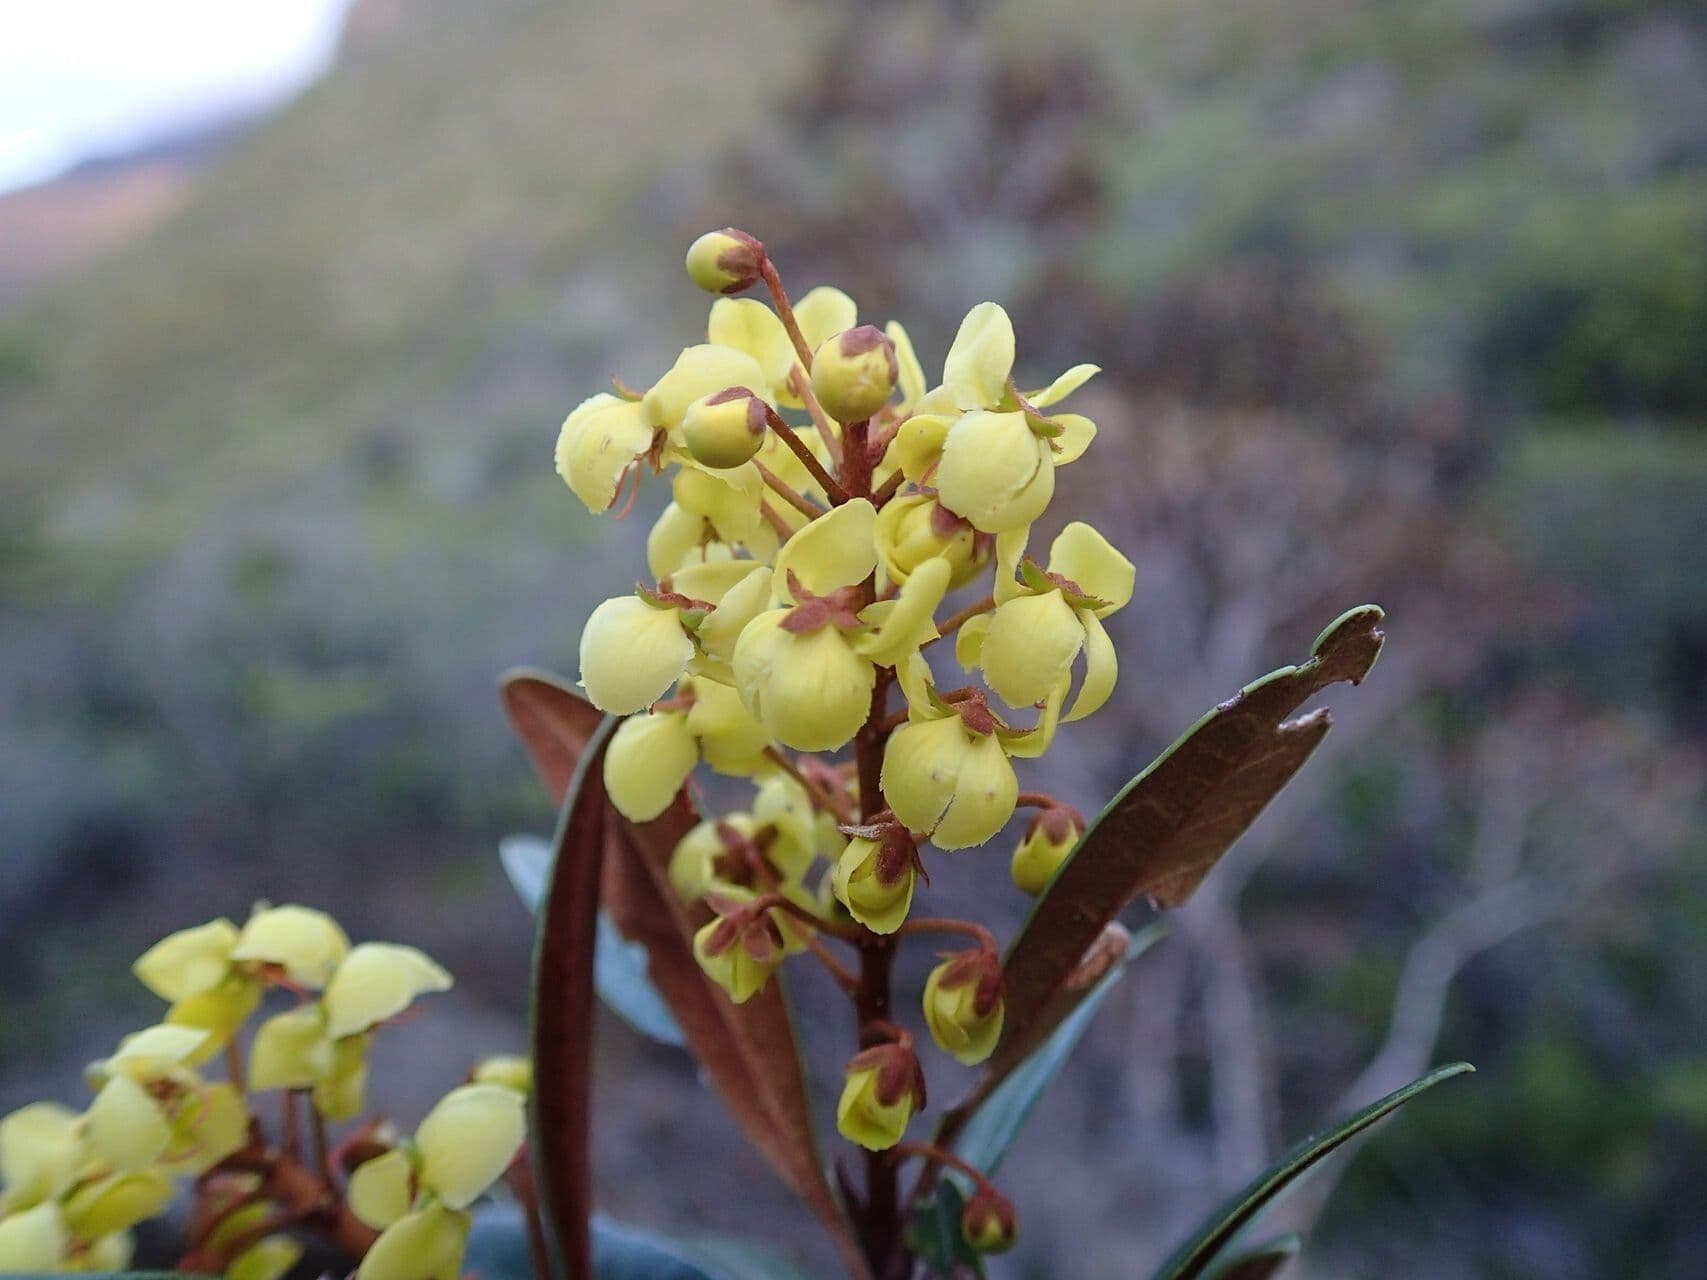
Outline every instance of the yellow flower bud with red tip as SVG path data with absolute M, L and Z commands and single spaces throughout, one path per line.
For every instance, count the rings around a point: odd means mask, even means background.
M 1004 1017 L 1003 978 L 999 958 L 990 951 L 979 949 L 954 954 L 931 971 L 922 997 L 925 1020 L 935 1043 L 964 1065 L 975 1065 L 989 1058 L 1000 1037 Z
M 894 582 L 905 583 L 913 572 L 932 559 L 941 558 L 950 564 L 950 590 L 969 583 L 989 561 L 991 541 L 928 494 L 910 494 L 892 499 L 877 514 L 875 529 L 877 550 L 885 571 Z
M 765 255 L 763 244 L 750 235 L 733 227 L 702 234 L 688 249 L 685 262 L 688 275 L 697 286 L 711 293 L 725 295 L 740 293 L 753 285 L 760 277 Z
M 751 896 L 740 890 L 721 887 L 706 900 L 719 915 L 696 932 L 693 942 L 694 953 L 706 974 L 724 990 L 735 1004 L 744 1003 L 763 989 L 786 955 L 783 935 L 769 910 L 750 911 Z
M 868 1150 L 879 1151 L 894 1147 L 901 1139 L 913 1114 L 926 1105 L 925 1081 L 909 1039 L 877 1044 L 856 1054 L 847 1064 L 843 1089 L 837 1106 L 837 1127 L 842 1136 Z
M 875 326 L 863 325 L 834 334 L 814 352 L 811 380 L 814 394 L 827 413 L 841 423 L 865 421 L 876 415 L 890 400 L 898 383 L 899 369 L 894 342 Z
M 1068 806 L 1054 805 L 1039 811 L 1030 823 L 1011 860 L 1010 870 L 1013 881 L 1022 891 L 1034 895 L 1041 893 L 1076 846 L 1085 829 L 1084 819 Z
M 908 915 L 917 880 L 917 850 L 909 833 L 897 824 L 889 824 L 877 838 L 858 836 L 852 838 L 837 860 L 832 875 L 833 893 L 855 919 L 878 934 L 893 934 Z
M 737 467 L 753 458 L 763 444 L 768 426 L 769 406 L 745 387 L 730 387 L 692 402 L 686 409 L 681 424 L 683 439 L 693 459 L 708 467 L 726 469 Z
M 975 1191 L 965 1204 L 961 1220 L 962 1234 L 968 1245 L 979 1254 L 999 1254 L 1011 1248 L 1017 1237 L 1017 1220 L 1011 1201 L 986 1185 Z

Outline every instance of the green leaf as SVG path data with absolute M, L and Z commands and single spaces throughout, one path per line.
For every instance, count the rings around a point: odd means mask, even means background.
M 1287 1234 L 1240 1253 L 1214 1268 L 1205 1280 L 1271 1280 L 1300 1252 L 1302 1241 L 1297 1234 Z
M 599 913 L 595 946 L 595 987 L 603 1002 L 637 1032 L 674 1047 L 685 1047 L 684 1035 L 649 977 L 647 953 L 642 945 L 625 940 L 605 912 Z M 530 911 L 537 912 L 551 864 L 551 847 L 546 841 L 527 835 L 512 835 L 500 841 L 500 858 L 513 887 Z
M 1316 639 L 1309 661 L 1272 672 L 1208 713 L 1116 796 L 1092 825 L 1034 908 L 1003 965 L 1007 981 L 1005 1030 L 988 1069 L 997 1076 L 1013 1069 L 1041 1043 L 1060 1020 L 1062 1002 L 1076 968 L 1110 921 L 1140 895 L 1162 909 L 1183 902 L 1236 839 L 1305 762 L 1330 727 L 1326 710 L 1287 720 L 1307 699 L 1338 681 L 1360 682 L 1373 666 L 1383 644 L 1382 610 L 1369 604 L 1343 614 Z
M 1204 1275 L 1231 1241 L 1288 1186 L 1345 1144 L 1427 1090 L 1448 1079 L 1475 1070 L 1469 1063 L 1459 1062 L 1441 1067 L 1374 1103 L 1328 1131 L 1305 1138 L 1211 1215 L 1196 1235 L 1183 1244 L 1155 1274 L 1154 1280 L 1193 1280 Z
M 916 1205 L 908 1227 L 907 1244 L 918 1260 L 927 1266 L 933 1274 L 945 1277 L 969 1272 L 981 1278 L 984 1274 L 982 1256 L 972 1249 L 960 1227 L 965 1204 L 965 1195 L 956 1183 L 944 1179 L 931 1194 Z
M 1114 966 L 1089 992 L 1041 1046 L 979 1103 L 962 1127 L 954 1145 L 957 1154 L 988 1175 L 993 1175 L 1010 1147 L 1089 1026 L 1097 1010 L 1129 964 L 1164 935 L 1164 928 L 1158 921 L 1134 937 L 1122 962 Z

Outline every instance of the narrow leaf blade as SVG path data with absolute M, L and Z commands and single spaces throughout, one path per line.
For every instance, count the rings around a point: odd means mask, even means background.
M 1301 1249 L 1302 1241 L 1297 1234 L 1287 1234 L 1239 1254 L 1214 1268 L 1205 1280 L 1271 1280 L 1295 1258 Z
M 1195 1280 L 1203 1275 L 1237 1234 L 1291 1184 L 1344 1145 L 1426 1091 L 1447 1080 L 1475 1070 L 1469 1063 L 1460 1062 L 1442 1066 L 1374 1103 L 1327 1131 L 1305 1138 L 1214 1212 L 1195 1236 L 1184 1242 L 1156 1273 L 1154 1280 Z
M 1007 1012 L 1003 1038 L 989 1067 L 998 1076 L 1014 1069 L 1048 1034 L 1048 1018 L 1079 961 L 1109 922 L 1134 899 L 1147 894 L 1161 908 L 1180 904 L 1310 755 L 1330 726 L 1325 710 L 1286 721 L 1307 699 L 1336 682 L 1359 683 L 1373 666 L 1383 644 L 1382 611 L 1372 604 L 1348 611 L 1322 632 L 1305 663 L 1271 672 L 1207 714 L 1115 797 L 1089 829 L 1033 911 L 1006 958 Z

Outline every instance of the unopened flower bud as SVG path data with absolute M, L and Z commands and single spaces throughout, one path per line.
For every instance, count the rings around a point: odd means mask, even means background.
M 891 1041 L 867 1049 L 854 1056 L 847 1065 L 844 1088 L 837 1107 L 837 1129 L 846 1138 L 872 1151 L 886 1150 L 899 1143 L 913 1113 L 925 1105 L 924 1077 L 910 1045 Z
M 726 896 L 721 891 L 708 900 L 720 915 L 697 930 L 693 942 L 693 949 L 702 969 L 737 1004 L 743 1003 L 762 990 L 785 957 L 785 947 L 781 934 L 769 911 L 753 913 L 744 910 L 745 901 L 732 895 Z
M 763 445 L 768 421 L 768 410 L 764 401 L 744 387 L 731 387 L 695 401 L 688 406 L 682 421 L 683 437 L 692 456 L 705 466 L 718 469 L 735 468 L 750 460 Z
M 924 991 L 923 1006 L 926 1023 L 936 1044 L 964 1065 L 975 1065 L 990 1057 L 1001 1034 L 1004 1014 L 1003 978 L 999 959 L 993 953 L 979 949 L 954 954 L 930 972 Z
M 732 227 L 704 234 L 694 241 L 686 255 L 686 271 L 696 285 L 709 292 L 723 295 L 740 293 L 753 285 L 760 277 L 765 255 L 763 244 L 750 235 Z
M 857 921 L 878 934 L 892 934 L 906 918 L 913 896 L 917 877 L 916 852 L 911 836 L 899 825 L 886 827 L 881 838 L 857 837 L 849 841 L 833 868 L 832 886 L 836 897 Z
M 1074 810 L 1064 805 L 1053 805 L 1038 812 L 1029 825 L 1013 856 L 1010 869 L 1013 881 L 1024 892 L 1034 895 L 1042 892 L 1076 845 L 1085 828 L 1084 819 Z
M 922 564 L 940 556 L 951 565 L 950 590 L 972 581 L 989 558 L 992 540 L 974 530 L 970 523 L 953 514 L 928 494 L 913 494 L 891 500 L 878 511 L 875 527 L 878 553 L 888 576 L 903 584 Z
M 845 423 L 864 421 L 876 415 L 890 399 L 898 381 L 899 373 L 894 344 L 881 330 L 867 324 L 837 333 L 819 346 L 813 357 L 812 389 L 823 408 L 836 420 Z
M 1017 1237 L 1017 1219 L 1011 1202 L 992 1188 L 978 1188 L 966 1203 L 962 1213 L 961 1228 L 967 1244 L 979 1254 L 994 1254 L 1004 1252 L 1012 1247 Z

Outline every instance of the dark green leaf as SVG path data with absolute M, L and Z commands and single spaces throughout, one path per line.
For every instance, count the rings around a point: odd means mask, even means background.
M 1116 964 L 1088 993 L 1043 1044 L 972 1110 L 954 1142 L 956 1153 L 987 1174 L 993 1175 L 1009 1148 L 1089 1026 L 1096 1011 L 1130 962 L 1161 938 L 1166 930 L 1157 922 L 1135 936 L 1122 963 Z
M 1336 1150 L 1430 1088 L 1446 1080 L 1474 1070 L 1468 1063 L 1459 1062 L 1436 1069 L 1409 1085 L 1382 1098 L 1333 1128 L 1304 1139 L 1213 1213 L 1196 1235 L 1183 1244 L 1155 1274 L 1155 1280 L 1195 1280 L 1203 1275 L 1235 1237 L 1288 1186 Z
M 1302 1242 L 1297 1234 L 1287 1234 L 1238 1254 L 1217 1266 L 1207 1275 L 1206 1280 L 1271 1280 L 1299 1253 Z
M 984 1275 L 982 1258 L 967 1242 L 960 1226 L 966 1199 L 959 1186 L 952 1181 L 945 1180 L 939 1183 L 932 1193 L 916 1205 L 909 1223 L 907 1241 L 915 1256 L 935 1275 L 944 1277 L 967 1272 L 980 1277 Z
M 1207 714 L 1116 796 L 1082 838 L 1075 851 L 1038 902 L 1008 955 L 1006 1029 L 988 1070 L 998 1077 L 1013 1069 L 1036 1048 L 1060 1020 L 1062 999 L 1076 967 L 1110 921 L 1135 898 L 1146 895 L 1160 908 L 1183 902 L 1226 850 L 1302 765 L 1329 728 L 1326 710 L 1287 720 L 1306 700 L 1338 681 L 1361 682 L 1378 657 L 1383 640 L 1380 608 L 1365 605 L 1341 616 L 1318 637 L 1307 663 L 1274 671 Z
M 595 984 L 599 997 L 614 1012 L 638 1032 L 676 1048 L 685 1046 L 684 1035 L 648 976 L 648 958 L 643 946 L 625 940 L 605 913 L 600 912 L 595 947 Z M 500 858 L 512 885 L 529 910 L 537 913 L 551 863 L 551 847 L 546 841 L 526 835 L 512 835 L 500 841 Z

